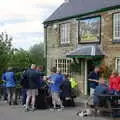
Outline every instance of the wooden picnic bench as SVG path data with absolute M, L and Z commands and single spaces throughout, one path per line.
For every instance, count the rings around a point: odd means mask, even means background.
M 101 106 L 101 104 L 97 105 L 95 105 L 95 110 L 96 112 L 95 113 L 97 114 L 97 110 L 104 112 L 110 113 L 111 117 L 113 116 L 113 112 L 114 113 L 120 112 L 120 95 L 115 95 L 101 94 L 94 94 L 100 98 L 104 98 L 104 102 Z

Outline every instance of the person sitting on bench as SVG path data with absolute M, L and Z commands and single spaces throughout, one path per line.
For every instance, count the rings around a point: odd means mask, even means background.
M 94 105 L 102 105 L 100 104 L 104 105 L 105 99 L 105 97 L 101 97 L 98 95 L 102 95 L 110 93 L 109 92 L 109 88 L 105 83 L 103 78 L 100 78 L 99 83 L 100 84 L 96 87 L 93 100 L 94 101 Z

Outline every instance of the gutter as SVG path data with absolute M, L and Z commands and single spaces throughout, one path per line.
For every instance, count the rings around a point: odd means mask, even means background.
M 80 17 L 83 17 L 88 15 L 97 13 L 102 12 L 108 11 L 111 10 L 115 10 L 119 8 L 120 8 L 120 5 L 115 5 L 117 6 L 113 6 L 105 8 L 101 8 L 101 9 L 90 12 L 77 15 L 73 16 L 71 16 L 59 19 L 48 21 L 44 21 L 43 24 L 50 24 L 50 23 L 62 21 L 74 18 L 80 19 Z
M 47 75 L 47 29 L 48 25 L 44 25 L 44 38 L 45 48 L 44 46 L 45 52 L 44 50 L 45 54 L 44 53 L 45 60 L 45 75 Z

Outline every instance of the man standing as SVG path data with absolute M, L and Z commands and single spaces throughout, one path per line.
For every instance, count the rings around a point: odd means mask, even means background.
M 35 109 L 35 100 L 37 93 L 38 95 L 38 89 L 37 91 L 38 85 L 37 78 L 36 65 L 34 64 L 32 64 L 30 69 L 28 69 L 24 74 L 25 79 L 26 77 L 26 82 L 25 82 L 27 89 L 27 93 L 26 104 L 25 111 L 28 111 L 29 110 L 29 106 L 30 100 L 31 98 L 32 111 L 36 110 Z
M 88 77 L 89 84 L 90 90 L 90 95 L 93 95 L 96 87 L 98 85 L 99 81 L 99 71 L 100 71 L 99 67 L 95 67 L 94 71 L 91 72 Z
M 57 105 L 60 105 L 60 109 L 58 110 L 62 110 L 64 107 L 60 98 L 60 90 L 61 92 L 60 87 L 63 81 L 63 77 L 60 73 L 59 75 L 59 70 L 58 73 L 56 67 L 52 67 L 51 70 L 52 73 L 50 77 L 49 76 L 49 81 L 51 85 L 50 85 L 52 97 L 53 109 L 55 110 Z
M 15 73 L 13 72 L 11 67 L 9 67 L 7 72 L 5 73 L 4 78 L 4 79 L 6 83 L 7 92 L 8 96 L 8 101 L 9 105 L 14 104 L 14 105 L 17 104 L 16 100 L 17 102 L 16 97 L 15 90 L 16 84 L 15 77 Z

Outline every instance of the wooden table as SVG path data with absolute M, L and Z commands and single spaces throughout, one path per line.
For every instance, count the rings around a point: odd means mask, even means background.
M 105 101 L 105 104 L 101 105 L 103 106 L 99 105 L 95 105 L 95 110 L 96 112 L 95 113 L 97 114 L 97 110 L 102 111 L 104 111 L 110 113 L 111 117 L 113 116 L 113 113 L 118 112 L 120 112 L 120 95 L 115 95 L 101 94 L 94 94 L 100 98 L 104 97 Z

